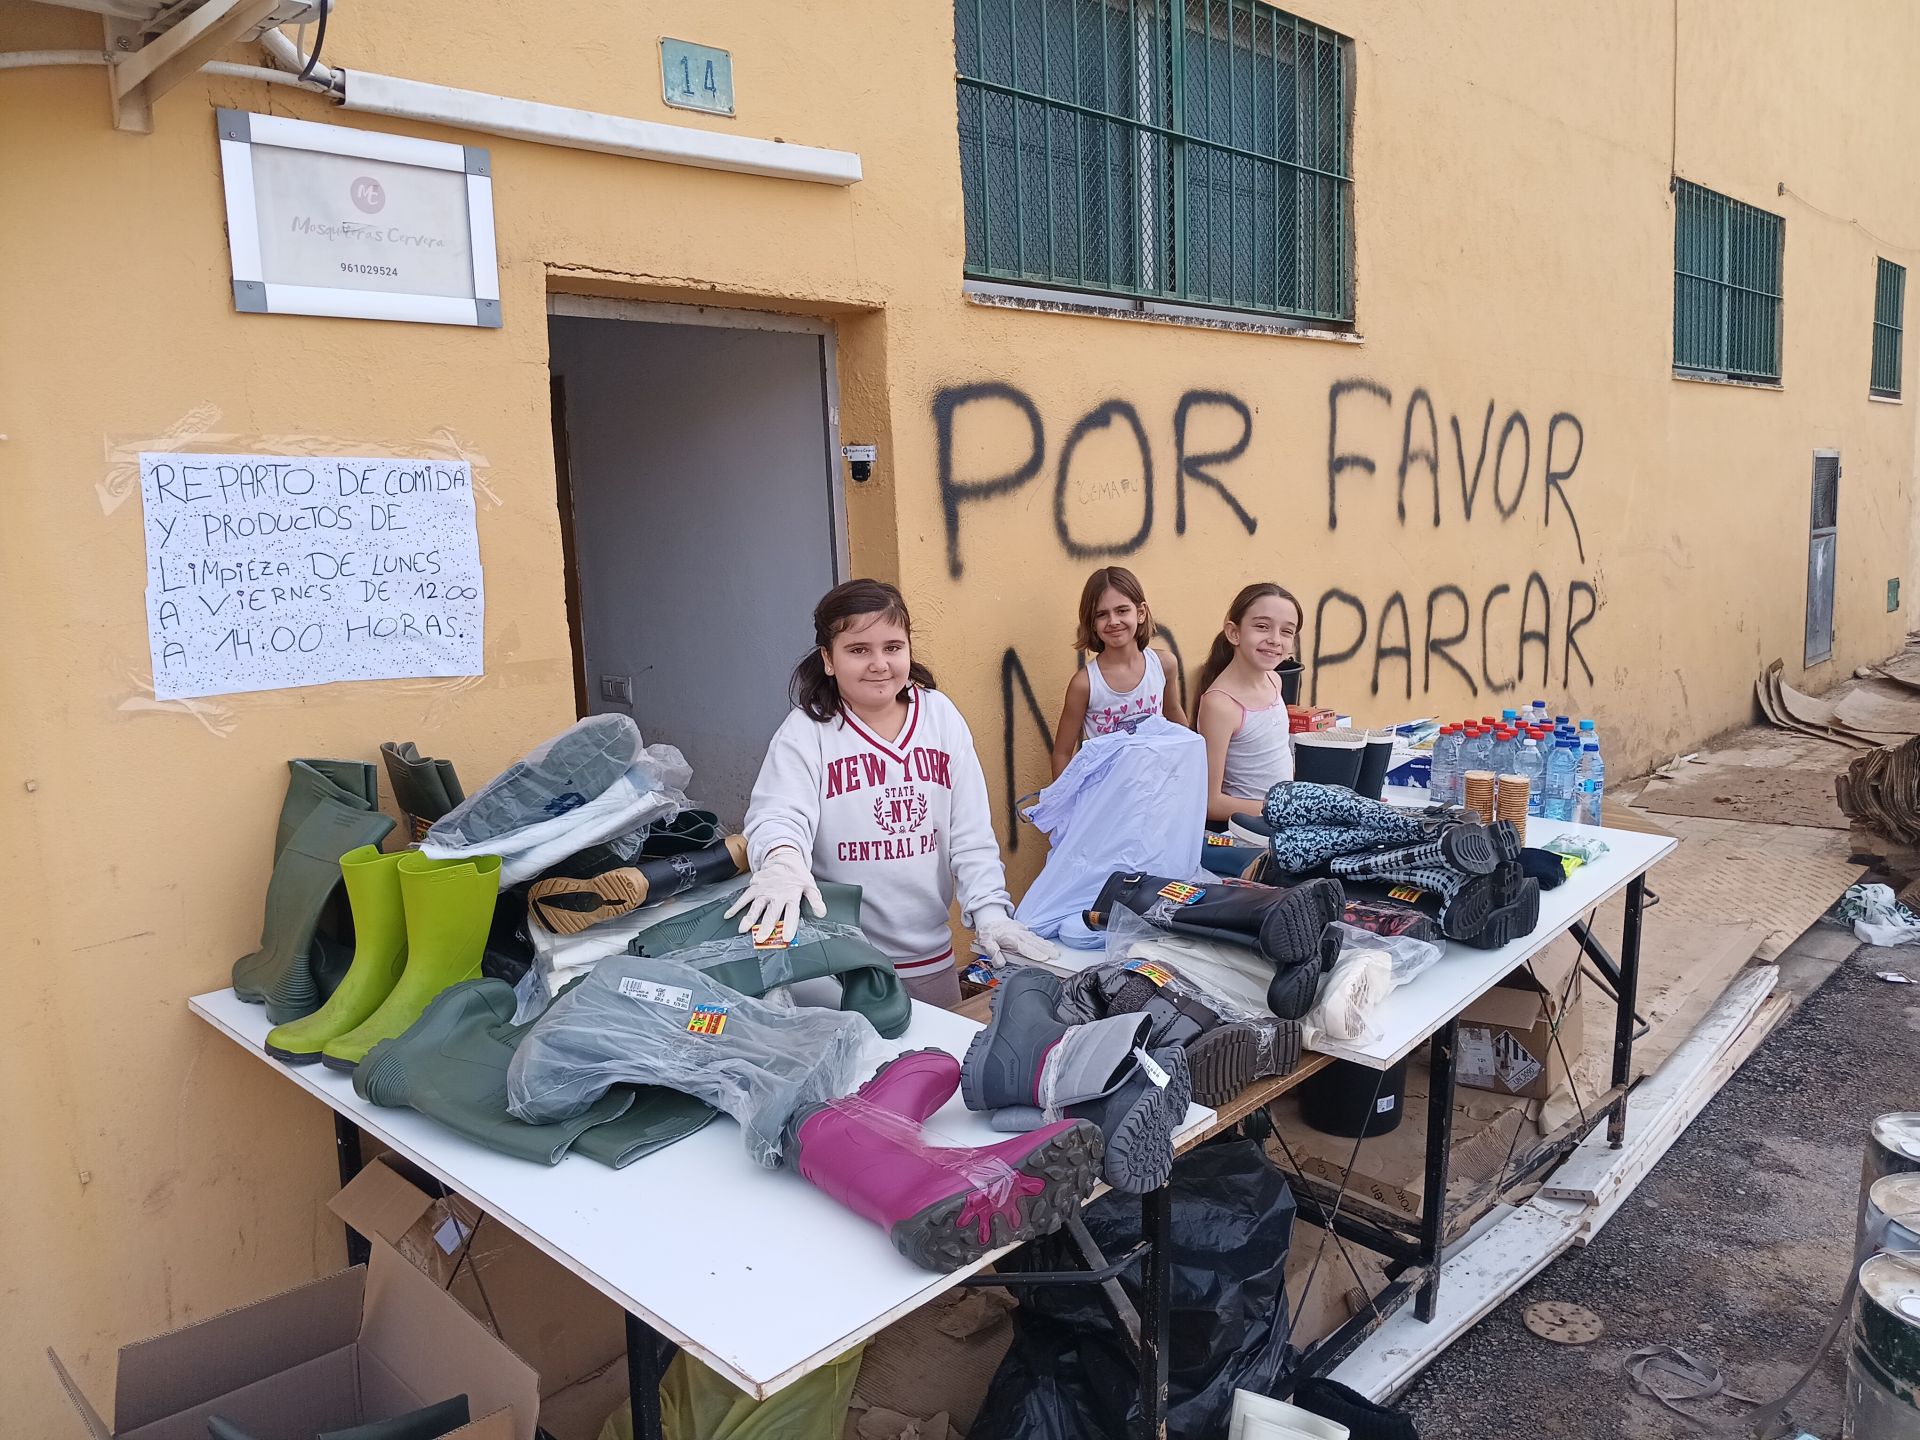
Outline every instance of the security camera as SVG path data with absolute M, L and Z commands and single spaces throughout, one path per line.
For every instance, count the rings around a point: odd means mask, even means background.
M 850 476 L 857 483 L 864 483 L 871 478 L 873 465 L 877 452 L 877 447 L 869 444 L 843 446 L 843 456 L 848 463 Z

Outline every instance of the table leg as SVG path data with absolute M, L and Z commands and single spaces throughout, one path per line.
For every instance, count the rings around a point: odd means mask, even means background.
M 357 1176 L 363 1165 L 359 1129 L 348 1117 L 339 1111 L 334 1111 L 334 1125 L 339 1178 L 342 1188 Z M 346 1230 L 347 1264 L 351 1266 L 367 1264 L 370 1254 L 370 1242 L 349 1225 Z
M 1168 1345 L 1170 1324 L 1171 1259 L 1170 1228 L 1171 1198 L 1164 1186 L 1142 1196 L 1142 1231 L 1150 1247 L 1144 1259 L 1141 1316 L 1139 1437 L 1143 1440 L 1167 1440 L 1166 1415 L 1169 1387 Z
M 625 1317 L 627 1360 L 633 1440 L 661 1440 L 663 1432 L 660 1398 L 660 1386 L 672 1347 L 651 1327 L 630 1312 Z
M 1454 1066 L 1458 1029 L 1458 1019 L 1450 1021 L 1434 1034 L 1431 1041 L 1424 1190 L 1419 1235 L 1419 1264 L 1427 1271 L 1416 1296 L 1416 1316 L 1423 1322 L 1432 1322 L 1436 1312 L 1444 1236 L 1455 1080 Z
M 1625 893 L 1611 1084 L 1621 1092 L 1612 1107 L 1608 1122 L 1608 1139 L 1612 1148 L 1621 1148 L 1625 1138 L 1627 1095 L 1625 1088 L 1631 1080 L 1632 1049 L 1645 892 L 1645 876 L 1638 876 L 1629 882 Z

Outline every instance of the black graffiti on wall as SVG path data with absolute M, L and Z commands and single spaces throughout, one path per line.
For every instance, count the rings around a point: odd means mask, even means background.
M 1138 409 L 1126 400 L 1113 398 L 1090 409 L 1069 429 L 1054 468 L 1052 519 L 1055 536 L 1067 558 L 1081 560 L 1122 558 L 1137 553 L 1153 532 L 1156 505 L 1153 448 Z M 932 409 L 936 432 L 938 481 L 945 526 L 948 570 L 953 579 L 963 575 L 961 532 L 964 509 L 1020 490 L 1040 476 L 1047 458 L 1046 425 L 1036 404 L 1026 393 L 999 381 L 945 388 L 935 394 Z M 1258 522 L 1217 471 L 1245 454 L 1253 438 L 1252 410 L 1240 397 L 1216 390 L 1189 390 L 1178 400 L 1173 414 L 1175 534 L 1185 534 L 1189 526 L 1188 486 L 1211 490 L 1248 535 L 1255 533 Z M 1138 516 L 1133 532 L 1096 538 L 1077 533 L 1068 512 L 1075 460 L 1087 442 L 1115 437 L 1137 466 Z M 975 422 L 1011 423 L 1015 438 L 1006 455 L 986 473 L 962 476 L 956 472 L 955 438 L 963 413 Z M 1134 472 L 1107 492 L 1119 499 L 1136 489 Z
M 1593 684 L 1589 628 L 1605 604 L 1595 579 L 1580 573 L 1554 575 L 1542 552 L 1561 536 L 1571 543 L 1575 564 L 1587 564 L 1574 481 L 1585 454 L 1585 423 L 1569 408 L 1535 416 L 1492 399 L 1468 412 L 1444 412 L 1428 388 L 1416 385 L 1399 404 L 1392 386 L 1353 376 L 1326 387 L 1324 460 L 1310 449 L 1282 457 L 1260 451 L 1253 404 L 1225 388 L 1193 387 L 1181 393 L 1160 433 L 1127 398 L 1105 398 L 1078 416 L 1051 450 L 1047 417 L 1026 391 L 999 381 L 950 386 L 932 398 L 948 574 L 964 577 L 966 534 L 995 505 L 1050 480 L 1052 531 L 1063 559 L 1095 563 L 1139 554 L 1168 509 L 1157 487 L 1171 474 L 1174 534 L 1208 530 L 1234 540 L 1261 533 L 1262 517 L 1283 514 L 1271 555 L 1242 574 L 1219 575 L 1221 604 L 1246 578 L 1285 577 L 1301 556 L 1302 522 L 1317 522 L 1322 477 L 1328 532 L 1371 506 L 1371 536 L 1385 524 L 1410 536 L 1458 528 L 1447 553 L 1474 542 L 1517 552 L 1516 571 L 1493 584 L 1447 581 L 1420 588 L 1368 584 L 1389 562 L 1357 564 L 1310 603 L 1299 639 L 1312 703 L 1351 704 L 1361 693 L 1407 699 L 1433 693 L 1505 695 L 1530 684 L 1539 692 Z M 1052 746 L 1050 727 L 1019 650 L 1010 645 L 1002 655 L 1003 744 L 1009 812 L 1019 795 L 1013 760 L 1022 711 L 1044 749 Z M 1156 468 L 1155 434 L 1171 440 L 1171 466 Z M 1178 657 L 1173 635 L 1163 625 L 1156 636 Z M 1394 549 L 1393 570 L 1405 569 L 1406 552 Z M 1534 524 L 1535 537 L 1507 527 Z
M 1471 522 L 1483 482 L 1489 483 L 1494 506 L 1502 522 L 1514 517 L 1526 495 L 1533 464 L 1532 426 L 1521 409 L 1509 411 L 1493 444 L 1490 478 L 1487 467 L 1496 403 L 1490 399 L 1481 420 L 1471 476 L 1467 464 L 1467 445 L 1459 414 L 1448 417 L 1463 522 Z M 1406 525 L 1408 475 L 1425 470 L 1431 489 L 1431 525 L 1437 529 L 1443 522 L 1441 444 L 1436 410 L 1428 390 L 1417 387 L 1409 394 L 1402 416 L 1395 496 L 1397 522 Z M 1341 429 L 1344 400 L 1347 404 L 1350 435 L 1358 396 L 1392 407 L 1393 396 L 1390 388 L 1363 377 L 1339 380 L 1329 387 L 1326 473 L 1328 530 L 1339 528 L 1342 476 L 1351 471 L 1370 477 L 1380 468 L 1371 451 L 1343 448 Z M 1543 529 L 1552 529 L 1556 503 L 1571 527 L 1579 560 L 1586 561 L 1578 520 L 1565 488 L 1584 453 L 1584 426 L 1575 414 L 1562 410 L 1550 416 L 1545 435 L 1541 488 Z
M 1322 592 L 1309 625 L 1310 703 L 1319 704 L 1322 681 L 1340 667 L 1363 659 L 1369 634 L 1373 637 L 1368 694 L 1381 696 L 1383 670 L 1390 679 L 1396 666 L 1402 678 L 1401 699 L 1413 699 L 1417 670 L 1421 694 L 1432 692 L 1436 662 L 1465 686 L 1470 696 L 1509 694 L 1532 679 L 1539 688 L 1574 688 L 1573 667 L 1577 661 L 1584 682 L 1590 685 L 1595 676 L 1578 636 L 1599 612 L 1597 588 L 1581 578 L 1568 581 L 1559 629 L 1554 626 L 1555 591 L 1537 570 L 1526 575 L 1517 596 L 1511 583 L 1496 582 L 1481 594 L 1477 608 L 1462 585 L 1446 583 L 1432 587 L 1424 596 L 1424 624 L 1417 650 L 1408 597 L 1395 589 L 1371 616 L 1363 599 L 1338 587 Z M 1530 656 L 1537 656 L 1537 669 L 1529 666 Z

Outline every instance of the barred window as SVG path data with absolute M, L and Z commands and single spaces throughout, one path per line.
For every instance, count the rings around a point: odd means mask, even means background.
M 1777 382 L 1781 373 L 1781 284 L 1784 219 L 1683 179 L 1676 182 L 1674 329 L 1674 364 L 1677 369 L 1731 378 Z
M 1881 258 L 1877 265 L 1870 393 L 1884 398 L 1898 398 L 1901 393 L 1902 322 L 1906 268 Z
M 1256 0 L 955 0 L 959 129 L 969 277 L 1336 322 L 1352 320 L 1351 41 Z

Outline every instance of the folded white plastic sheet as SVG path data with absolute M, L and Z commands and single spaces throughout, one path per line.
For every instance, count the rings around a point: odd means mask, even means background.
M 1206 823 L 1206 750 L 1198 733 L 1153 715 L 1134 727 L 1087 740 L 1058 779 L 1043 792 L 1024 815 L 1050 840 L 1047 863 L 1017 907 L 1016 918 L 1042 937 L 1059 938 L 1062 926 L 1091 906 L 1108 877 L 1116 871 L 1137 871 L 1184 880 L 1196 871 Z

